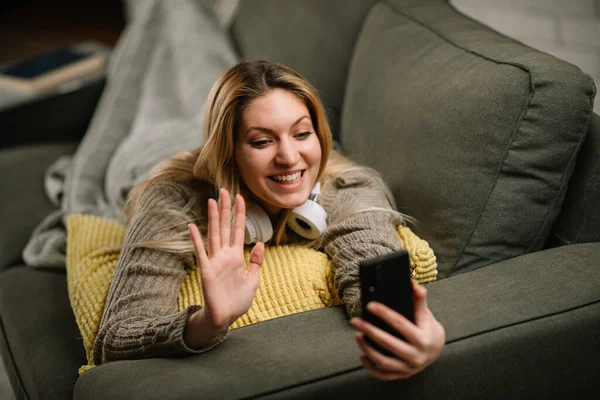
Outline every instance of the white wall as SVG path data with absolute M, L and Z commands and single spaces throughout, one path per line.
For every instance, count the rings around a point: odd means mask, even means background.
M 463 13 L 491 27 L 496 30 L 525 44 L 555 56 L 576 65 L 584 72 L 591 75 L 600 91 L 600 0 L 451 0 L 452 4 Z M 596 113 L 600 115 L 600 94 L 596 96 L 594 109 Z

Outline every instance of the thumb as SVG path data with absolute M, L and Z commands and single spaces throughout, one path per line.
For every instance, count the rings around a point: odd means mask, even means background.
M 263 263 L 264 259 L 264 253 L 265 249 L 264 247 L 264 243 L 258 242 L 253 248 L 250 255 L 248 272 L 251 274 L 259 273 L 258 272 Z
M 418 319 L 423 316 L 428 312 L 427 299 L 427 290 L 424 286 L 420 285 L 417 281 L 413 279 L 412 284 L 414 296 L 414 301 L 415 317 L 418 326 Z

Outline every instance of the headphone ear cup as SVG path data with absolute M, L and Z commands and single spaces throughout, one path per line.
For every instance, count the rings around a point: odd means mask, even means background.
M 259 206 L 257 204 L 248 202 L 246 211 L 245 234 L 244 244 L 250 244 L 260 242 L 264 243 L 271 239 L 273 235 L 273 230 L 270 219 L 265 211 Z
M 307 200 L 304 204 L 298 207 L 294 208 L 287 222 L 287 226 L 299 235 L 308 239 L 317 239 L 323 234 L 327 226 L 326 222 L 327 214 L 325 210 L 317 203 L 311 200 Z

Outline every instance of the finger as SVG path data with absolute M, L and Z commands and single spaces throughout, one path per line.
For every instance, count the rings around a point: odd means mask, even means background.
M 213 199 L 209 199 L 208 202 L 208 233 L 208 251 L 208 257 L 211 258 L 215 255 L 220 248 L 219 220 L 219 214 L 217 202 Z
M 219 202 L 220 204 L 220 243 L 221 247 L 230 245 L 231 218 L 231 201 L 229 193 L 226 189 L 221 189 L 220 192 Z
M 411 278 L 411 282 L 413 291 L 415 293 L 419 293 L 419 295 L 426 296 L 427 292 L 427 288 L 416 280 Z
M 235 217 L 233 234 L 232 241 L 232 247 L 243 247 L 244 243 L 245 235 L 245 202 L 243 197 L 239 193 L 236 197 L 235 206 Z
M 253 248 L 251 253 L 249 262 L 248 273 L 251 275 L 258 273 L 263 263 L 264 259 L 264 245 L 262 242 L 258 242 Z
M 372 362 L 365 354 L 361 354 L 360 359 L 364 369 L 371 375 L 381 380 L 390 381 L 405 378 L 409 376 L 398 373 L 393 373 L 380 371 L 376 367 Z
M 189 230 L 193 241 L 197 260 L 198 260 L 198 268 L 205 268 L 208 264 L 208 258 L 206 253 L 201 235 L 196 225 L 192 223 L 188 225 Z
M 420 326 L 425 319 L 430 318 L 430 314 L 427 303 L 427 289 L 423 286 L 413 281 L 414 304 L 415 306 L 415 323 Z
M 361 349 L 368 357 L 373 364 L 381 371 L 399 373 L 406 373 L 410 371 L 410 367 L 405 363 L 399 359 L 387 356 L 379 352 L 368 344 L 363 333 L 356 333 L 355 338 Z
M 385 304 L 373 301 L 368 303 L 367 308 L 369 312 L 378 317 L 392 327 L 392 328 L 403 336 L 407 342 L 414 343 L 418 340 L 421 333 L 418 327 L 403 315 L 387 306 Z
M 350 320 L 352 326 L 359 331 L 369 336 L 372 340 L 392 353 L 398 358 L 406 361 L 413 365 L 413 360 L 417 357 L 418 353 L 417 349 L 412 345 L 403 340 L 400 339 L 358 317 L 355 317 Z

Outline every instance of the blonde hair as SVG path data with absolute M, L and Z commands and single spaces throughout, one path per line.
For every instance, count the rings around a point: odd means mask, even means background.
M 225 188 L 230 192 L 232 200 L 239 193 L 247 200 L 252 196 L 244 186 L 239 175 L 234 155 L 235 140 L 242 121 L 243 112 L 252 101 L 267 94 L 271 90 L 278 88 L 289 91 L 302 100 L 307 107 L 321 147 L 322 154 L 318 180 L 326 191 L 329 183 L 343 171 L 355 168 L 362 168 L 332 149 L 332 136 L 323 105 L 314 87 L 295 70 L 280 64 L 260 60 L 240 62 L 224 73 L 214 84 L 209 94 L 205 108 L 203 135 L 203 143 L 195 149 L 181 153 L 156 165 L 149 173 L 146 179 L 132 188 L 123 209 L 130 222 L 135 214 L 141 196 L 153 182 L 161 181 L 182 182 L 202 181 L 211 183 L 215 188 Z M 177 253 L 193 253 L 193 245 L 188 233 L 187 223 L 200 221 L 199 217 L 191 212 L 193 205 L 187 204 L 182 208 L 170 206 L 152 211 L 172 216 L 173 223 L 169 226 L 160 228 L 161 232 L 178 227 L 179 233 L 163 239 L 124 245 L 120 248 L 139 247 L 149 247 Z M 274 228 L 273 243 L 277 245 L 285 239 L 285 225 L 292 210 L 284 210 Z

